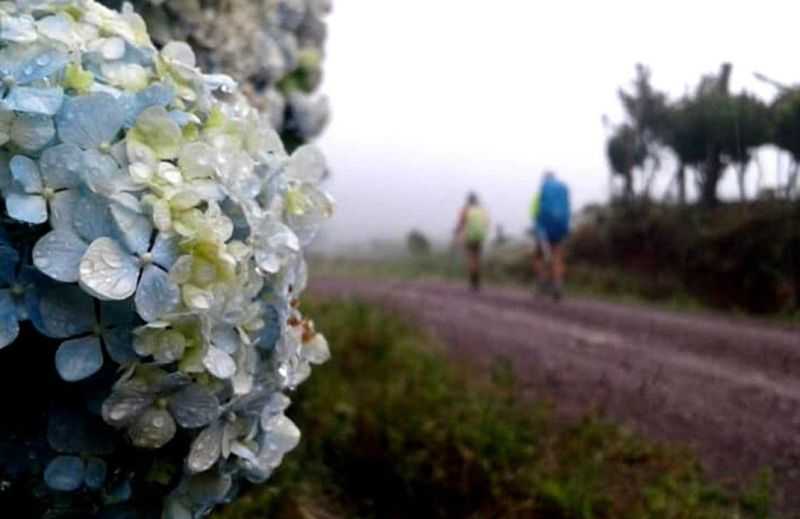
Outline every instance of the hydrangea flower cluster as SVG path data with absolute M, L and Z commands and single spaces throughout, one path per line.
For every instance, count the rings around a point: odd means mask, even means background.
M 299 440 L 299 429 L 284 414 L 290 402 L 285 394 L 309 377 L 311 366 L 328 360 L 326 339 L 298 312 L 297 298 L 307 282 L 303 250 L 333 210 L 332 199 L 319 186 L 327 167 L 319 150 L 306 144 L 289 155 L 268 117 L 253 109 L 228 76 L 202 74 L 191 46 L 171 41 L 159 50 L 154 46 L 144 21 L 127 3 L 119 13 L 91 0 L 20 0 L 0 3 L 0 190 L 3 192 L 4 213 L 0 230 L 0 366 L 15 369 L 3 354 L 32 356 L 43 371 L 53 372 L 52 393 L 38 398 L 50 408 L 33 410 L 33 425 L 20 426 L 15 419 L 0 425 L 0 500 L 15 480 L 27 479 L 35 490 L 30 493 L 48 506 L 47 517 L 159 517 L 186 519 L 206 514 L 213 506 L 231 499 L 242 481 L 264 482 Z M 34 425 L 43 412 L 45 424 L 40 435 Z M 20 461 L 14 450 L 28 453 Z
M 329 106 L 326 97 L 315 94 L 322 80 L 321 66 L 327 34 L 325 18 L 331 9 L 331 0 L 254 0 L 235 2 L 228 0 L 139 0 L 138 4 L 151 29 L 152 36 L 158 43 L 176 40 L 193 41 L 200 65 L 205 69 L 222 72 L 243 80 L 242 89 L 257 106 L 270 112 L 273 118 L 273 126 L 282 134 L 298 142 L 304 142 L 318 135 L 324 127 L 329 117 Z

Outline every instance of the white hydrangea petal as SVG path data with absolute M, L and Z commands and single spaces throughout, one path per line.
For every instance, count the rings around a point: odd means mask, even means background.
M 58 112 L 62 105 L 64 97 L 63 89 L 59 87 L 53 88 L 38 88 L 19 86 L 12 89 L 8 96 L 3 100 L 7 108 L 18 112 L 22 112 L 52 116 Z
M 21 148 L 27 151 L 35 152 L 41 149 L 51 141 L 55 136 L 55 128 L 52 119 L 48 116 L 36 114 L 18 113 L 11 126 L 11 140 Z
M 58 13 L 53 15 L 47 16 L 36 21 L 36 27 L 41 34 L 52 40 L 58 41 L 69 46 L 75 46 L 79 38 L 73 27 L 74 23 L 73 19 L 64 13 Z
M 154 400 L 152 396 L 138 391 L 126 389 L 122 389 L 113 392 L 104 402 L 102 408 L 102 414 L 105 422 L 114 427 L 122 427 L 128 425 L 146 409 L 152 405 Z
M 175 421 L 167 411 L 160 409 L 151 408 L 144 412 L 129 428 L 128 433 L 134 445 L 140 448 L 153 450 L 162 448 L 173 439 L 177 431 L 177 427 Z
M 48 218 L 47 204 L 44 198 L 38 195 L 29 195 L 12 192 L 7 195 L 6 202 L 6 206 L 9 216 L 19 221 L 32 224 L 41 224 L 46 222 Z
M 211 339 L 212 344 L 217 348 L 231 355 L 235 354 L 238 350 L 241 343 L 241 340 L 234 326 L 223 324 L 214 328 Z
M 327 164 L 324 156 L 320 150 L 315 145 L 303 145 L 294 151 L 287 166 L 286 174 L 289 179 L 301 182 L 312 183 L 318 183 L 325 177 L 327 170 Z
M 256 244 L 254 249 L 256 263 L 263 272 L 275 274 L 300 251 L 300 242 L 296 234 L 287 226 L 279 222 L 271 221 L 260 224 L 257 230 Z
M 79 281 L 79 269 L 81 260 L 87 249 L 87 244 L 73 232 L 66 228 L 57 228 L 39 239 L 33 250 L 33 263 L 40 271 L 55 280 L 67 283 L 73 283 Z
M 322 334 L 317 334 L 309 341 L 304 343 L 303 346 L 302 353 L 304 358 L 313 364 L 322 364 L 326 362 L 330 359 L 330 352 L 328 342 Z
M 80 263 L 80 284 L 90 294 L 102 300 L 123 300 L 133 295 L 136 289 L 140 271 L 139 260 L 123 249 L 119 243 L 109 238 L 99 238 L 90 245 Z
M 218 461 L 222 454 L 222 439 L 224 428 L 220 423 L 216 422 L 202 431 L 192 443 L 189 455 L 187 459 L 187 467 L 191 473 L 195 474 L 209 470 Z
M 262 424 L 264 431 L 267 435 L 265 441 L 269 449 L 275 452 L 284 454 L 294 449 L 299 443 L 301 436 L 300 430 L 297 427 L 289 418 L 282 414 L 273 417 L 264 424 Z
M 175 498 L 170 497 L 165 500 L 164 512 L 163 519 L 193 519 L 193 514 L 186 506 Z
M 135 297 L 135 302 L 137 311 L 144 321 L 149 322 L 154 321 L 175 310 L 180 301 L 180 290 L 170 279 L 166 272 L 155 266 L 149 265 L 144 270 Z
M 68 382 L 75 382 L 86 379 L 99 371 L 103 364 L 103 355 L 100 340 L 93 336 L 66 341 L 60 345 L 56 353 L 56 368 L 62 379 Z
M 189 67 L 195 67 L 196 63 L 196 59 L 193 49 L 185 42 L 173 41 L 166 44 L 162 50 L 162 56 L 167 59 Z
M 235 375 L 236 371 L 236 364 L 231 355 L 213 346 L 209 346 L 203 359 L 203 363 L 208 372 L 217 378 L 225 380 L 229 379 Z
M 99 50 L 105 60 L 119 60 L 124 56 L 126 48 L 125 40 L 119 37 L 113 37 L 100 40 L 101 44 Z
M 37 40 L 38 36 L 35 23 L 32 17 L 27 15 L 21 16 L 9 16 L 4 14 L 0 19 L 0 39 L 8 42 L 23 43 L 31 43 Z
M 203 142 L 195 142 L 182 147 L 178 160 L 179 167 L 187 179 L 206 178 L 212 178 L 216 172 L 217 151 L 209 145 Z

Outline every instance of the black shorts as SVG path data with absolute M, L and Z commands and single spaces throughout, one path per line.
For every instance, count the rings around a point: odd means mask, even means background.
M 479 241 L 471 241 L 465 243 L 465 248 L 467 252 L 474 254 L 482 254 L 483 242 Z

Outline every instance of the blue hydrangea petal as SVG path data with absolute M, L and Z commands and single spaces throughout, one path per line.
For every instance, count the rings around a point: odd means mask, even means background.
M 107 465 L 102 459 L 96 458 L 91 458 L 87 461 L 85 476 L 85 483 L 88 488 L 95 490 L 100 489 L 105 483 L 107 475 Z
M 16 276 L 16 271 L 19 260 L 19 254 L 11 245 L 8 240 L 4 235 L 0 234 L 0 283 L 7 284 L 12 283 Z
M 178 424 L 183 428 L 192 429 L 203 427 L 209 424 L 219 416 L 220 412 L 220 407 L 218 399 L 206 388 L 197 384 L 193 384 L 184 388 L 169 398 L 169 409 Z
M 18 113 L 11 126 L 11 140 L 21 148 L 27 151 L 33 152 L 43 149 L 55 136 L 55 129 L 52 118 L 48 116 L 38 114 Z
M 82 175 L 84 181 L 92 191 L 99 194 L 110 195 L 120 191 L 129 190 L 133 187 L 129 175 L 121 169 L 119 165 L 113 157 L 108 154 L 100 152 L 96 150 L 89 150 L 84 153 L 84 159 L 86 166 L 83 168 Z
M 0 291 L 0 349 L 4 348 L 13 343 L 16 339 L 19 333 L 19 326 L 17 314 L 16 304 L 10 291 L 6 289 Z
M 150 265 L 143 272 L 135 297 L 136 308 L 141 318 L 147 322 L 152 322 L 175 310 L 180 300 L 180 290 L 170 279 L 167 273 L 156 266 Z
M 111 95 L 104 93 L 94 93 L 85 96 L 75 97 L 67 97 L 61 112 L 57 117 L 56 122 L 59 136 L 63 142 L 73 144 L 85 149 L 96 149 L 105 144 L 113 144 L 124 123 L 126 114 L 121 110 L 116 101 Z
M 140 255 L 146 253 L 149 249 L 154 228 L 149 217 L 122 206 L 118 205 L 111 206 L 111 213 L 116 229 L 116 235 L 122 243 L 124 243 L 130 251 Z
M 126 114 L 125 123 L 126 128 L 134 126 L 137 119 L 144 110 L 153 106 L 159 106 L 166 107 L 173 101 L 175 94 L 174 90 L 171 86 L 160 83 L 151 86 L 135 94 L 129 93 L 125 93 L 120 97 L 120 101 Z
M 60 50 L 40 44 L 13 44 L 0 49 L 0 75 L 13 77 L 18 84 L 25 85 L 47 77 L 59 71 L 65 67 L 69 59 L 67 54 Z
M 113 327 L 134 325 L 140 323 L 137 317 L 135 307 L 132 300 L 128 299 L 123 301 L 105 301 L 100 304 L 100 322 L 105 328 Z
M 83 462 L 79 457 L 73 456 L 59 456 L 52 460 L 45 470 L 44 477 L 47 486 L 53 490 L 65 492 L 73 492 L 82 487 L 85 475 L 85 466 Z
M 48 214 L 46 202 L 44 198 L 38 195 L 29 195 L 12 192 L 7 195 L 6 202 L 6 206 L 9 216 L 19 221 L 32 224 L 41 224 L 46 222 L 48 218 Z
M 125 365 L 133 363 L 140 360 L 133 347 L 133 332 L 131 327 L 119 327 L 109 330 L 104 330 L 102 337 L 106 347 L 106 350 L 113 361 L 121 365 Z
M 29 194 L 41 194 L 43 190 L 43 183 L 39 168 L 35 161 L 23 155 L 16 155 L 11 160 L 9 165 L 15 186 L 19 186 L 24 193 Z
M 33 254 L 33 263 L 39 270 L 53 279 L 67 283 L 73 283 L 79 281 L 80 267 L 80 262 L 87 250 L 87 244 L 76 234 L 68 229 L 61 228 L 52 231 L 41 238 L 34 247 Z
M 50 202 L 50 224 L 53 229 L 64 229 L 72 231 L 73 227 L 75 208 L 80 198 L 80 194 L 78 190 L 71 189 L 57 192 Z
M 268 352 L 273 351 L 283 332 L 283 327 L 281 313 L 275 306 L 269 304 L 265 306 L 264 313 L 262 317 L 265 323 L 259 335 L 258 347 Z
M 41 334 L 46 335 L 44 322 L 41 316 L 40 304 L 41 300 L 41 294 L 45 293 L 54 283 L 34 267 L 25 265 L 22 269 L 18 276 L 17 281 L 24 289 L 23 301 L 25 308 L 25 313 L 27 318 Z
M 20 86 L 14 87 L 4 101 L 6 108 L 14 111 L 46 115 L 51 116 L 55 115 L 62 106 L 64 95 L 63 89 L 59 87 L 53 88 L 37 88 Z
M 10 168 L 10 154 L 5 150 L 0 150 L 0 191 L 4 192 L 11 186 L 12 178 Z M 0 118 L 3 117 L 4 112 L 0 109 Z M 7 141 L 0 140 L 4 145 Z
M 42 294 L 39 306 L 44 326 L 43 333 L 52 338 L 67 338 L 92 331 L 97 322 L 93 299 L 75 285 L 56 284 L 49 288 Z
M 92 242 L 101 237 L 107 237 L 112 235 L 112 227 L 108 204 L 108 202 L 100 196 L 86 190 L 82 192 L 74 210 L 73 226 L 79 235 L 88 242 Z
M 97 373 L 103 365 L 103 355 L 100 339 L 94 336 L 64 341 L 56 352 L 56 368 L 61 378 L 68 382 L 75 382 L 83 380 Z
M 154 263 L 166 270 L 170 270 L 177 260 L 181 253 L 180 252 L 178 240 L 175 236 L 170 236 L 163 233 L 159 233 L 156 238 L 155 242 L 150 252 Z
M 21 85 L 26 85 L 38 80 L 43 79 L 63 69 L 69 61 L 68 55 L 64 52 L 58 49 L 33 46 L 27 53 L 28 57 L 27 62 L 23 63 L 18 69 L 16 75 L 17 83 Z
M 140 272 L 139 260 L 128 252 L 115 240 L 108 238 L 99 238 L 90 245 L 80 264 L 80 283 L 82 288 L 92 295 L 102 300 L 109 301 L 126 299 L 135 293 Z
M 40 161 L 40 169 L 45 185 L 52 189 L 61 189 L 74 188 L 80 185 L 82 180 L 81 173 L 86 166 L 84 158 L 84 153 L 77 146 L 69 144 L 60 144 L 55 146 L 48 148 L 43 152 Z
M 104 455 L 111 454 L 114 450 L 114 432 L 99 417 L 90 414 L 84 410 L 78 410 L 62 404 L 52 406 L 48 415 L 47 438 L 49 446 L 58 453 L 67 454 L 77 454 Z

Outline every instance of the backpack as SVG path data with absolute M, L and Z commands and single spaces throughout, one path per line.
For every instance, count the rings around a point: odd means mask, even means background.
M 546 229 L 558 230 L 566 234 L 569 228 L 571 213 L 569 195 L 569 191 L 566 185 L 562 182 L 556 179 L 547 179 L 542 186 L 539 204 L 538 223 Z
M 483 242 L 485 239 L 488 233 L 489 220 L 487 212 L 483 208 L 476 206 L 467 209 L 465 227 L 465 238 L 468 243 Z

